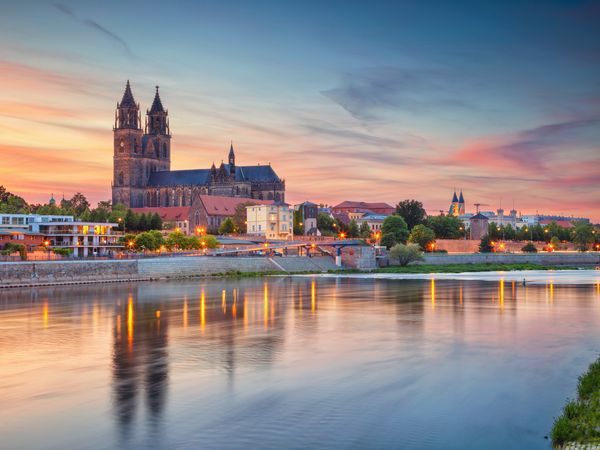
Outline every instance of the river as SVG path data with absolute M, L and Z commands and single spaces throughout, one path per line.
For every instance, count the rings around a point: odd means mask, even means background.
M 0 291 L 0 449 L 81 449 L 146 448 L 169 449 L 314 448 L 493 449 L 550 449 L 548 434 L 567 397 L 574 396 L 577 378 L 600 352 L 600 284 L 555 284 L 550 273 L 547 279 L 524 285 L 516 280 L 435 279 L 414 280 L 328 277 L 281 277 L 112 284 Z

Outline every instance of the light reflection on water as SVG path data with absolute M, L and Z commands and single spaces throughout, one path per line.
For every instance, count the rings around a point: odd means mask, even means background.
M 416 448 L 499 448 L 550 448 L 545 436 L 568 395 L 573 395 L 577 377 L 600 350 L 600 286 L 522 285 L 513 281 L 377 280 L 308 277 L 101 285 L 0 292 L 0 448 Z

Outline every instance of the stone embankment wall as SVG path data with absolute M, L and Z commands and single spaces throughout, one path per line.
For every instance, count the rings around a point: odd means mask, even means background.
M 566 253 L 554 252 L 556 253 L 516 254 L 490 253 L 458 254 L 426 254 L 424 264 L 434 264 L 438 265 L 449 264 L 459 264 L 500 263 L 510 264 L 519 263 L 528 263 L 548 265 L 600 265 L 600 253 L 596 252 L 580 252 Z
M 145 280 L 163 278 L 177 278 L 208 275 L 225 274 L 235 272 L 302 272 L 311 271 L 318 272 L 336 269 L 333 259 L 329 257 L 277 257 L 273 258 L 261 257 L 180 257 L 167 257 L 135 260 L 62 261 L 0 263 L 0 287 L 28 285 L 66 284 L 111 281 Z
M 448 239 L 436 239 L 436 249 L 441 250 L 445 250 L 451 253 L 474 253 L 479 251 L 480 240 Z M 505 241 L 499 240 L 498 245 L 503 244 L 505 252 L 520 252 L 522 247 L 529 241 Z M 574 247 L 572 243 L 561 243 L 560 250 L 574 250 Z M 542 251 L 547 244 L 544 242 L 535 241 L 534 244 L 539 251 Z
M 0 262 L 0 286 L 30 284 L 45 284 L 79 282 L 108 281 L 129 280 L 138 278 L 137 261 L 133 260 L 119 261 L 102 260 L 98 261 L 54 261 L 32 262 Z

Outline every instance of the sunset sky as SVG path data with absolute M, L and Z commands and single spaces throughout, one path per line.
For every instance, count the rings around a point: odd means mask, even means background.
M 523 213 L 560 213 L 600 219 L 600 1 L 459 1 L 368 2 L 332 1 L 186 1 L 90 1 L 38 2 L 24 0 L 3 3 L 0 19 L 0 184 L 31 202 L 46 202 L 52 192 L 58 198 L 81 190 L 93 203 L 110 198 L 114 109 L 128 78 L 141 109 L 149 108 L 156 84 L 169 114 L 172 134 L 172 169 L 204 168 L 225 158 L 232 139 L 239 165 L 270 162 L 286 183 L 287 200 L 335 203 L 345 200 L 386 201 L 394 204 L 409 197 L 421 200 L 430 214 L 448 208 L 454 187 L 463 189 L 469 212 L 475 202 L 490 204 L 483 209 L 514 206 Z

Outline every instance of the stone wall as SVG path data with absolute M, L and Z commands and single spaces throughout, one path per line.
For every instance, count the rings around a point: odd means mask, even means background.
M 44 284 L 48 283 L 81 281 L 82 282 L 137 279 L 138 275 L 137 261 L 133 260 L 120 261 L 106 260 L 98 261 L 54 261 L 32 262 L 6 262 L 0 263 L 0 285 L 23 284 Z
M 503 263 L 507 264 L 520 263 L 529 263 L 549 265 L 600 265 L 600 253 L 596 252 L 581 252 L 565 253 L 558 252 L 554 253 L 518 254 L 502 253 L 486 253 L 464 254 L 426 254 L 424 264 L 454 264 Z
M 268 258 L 264 257 L 222 257 L 200 256 L 198 257 L 178 257 L 142 259 L 138 261 L 138 272 L 141 277 L 155 278 L 164 277 L 176 277 L 197 276 L 219 274 L 238 271 L 243 272 L 259 272 L 280 271 L 281 269 Z

